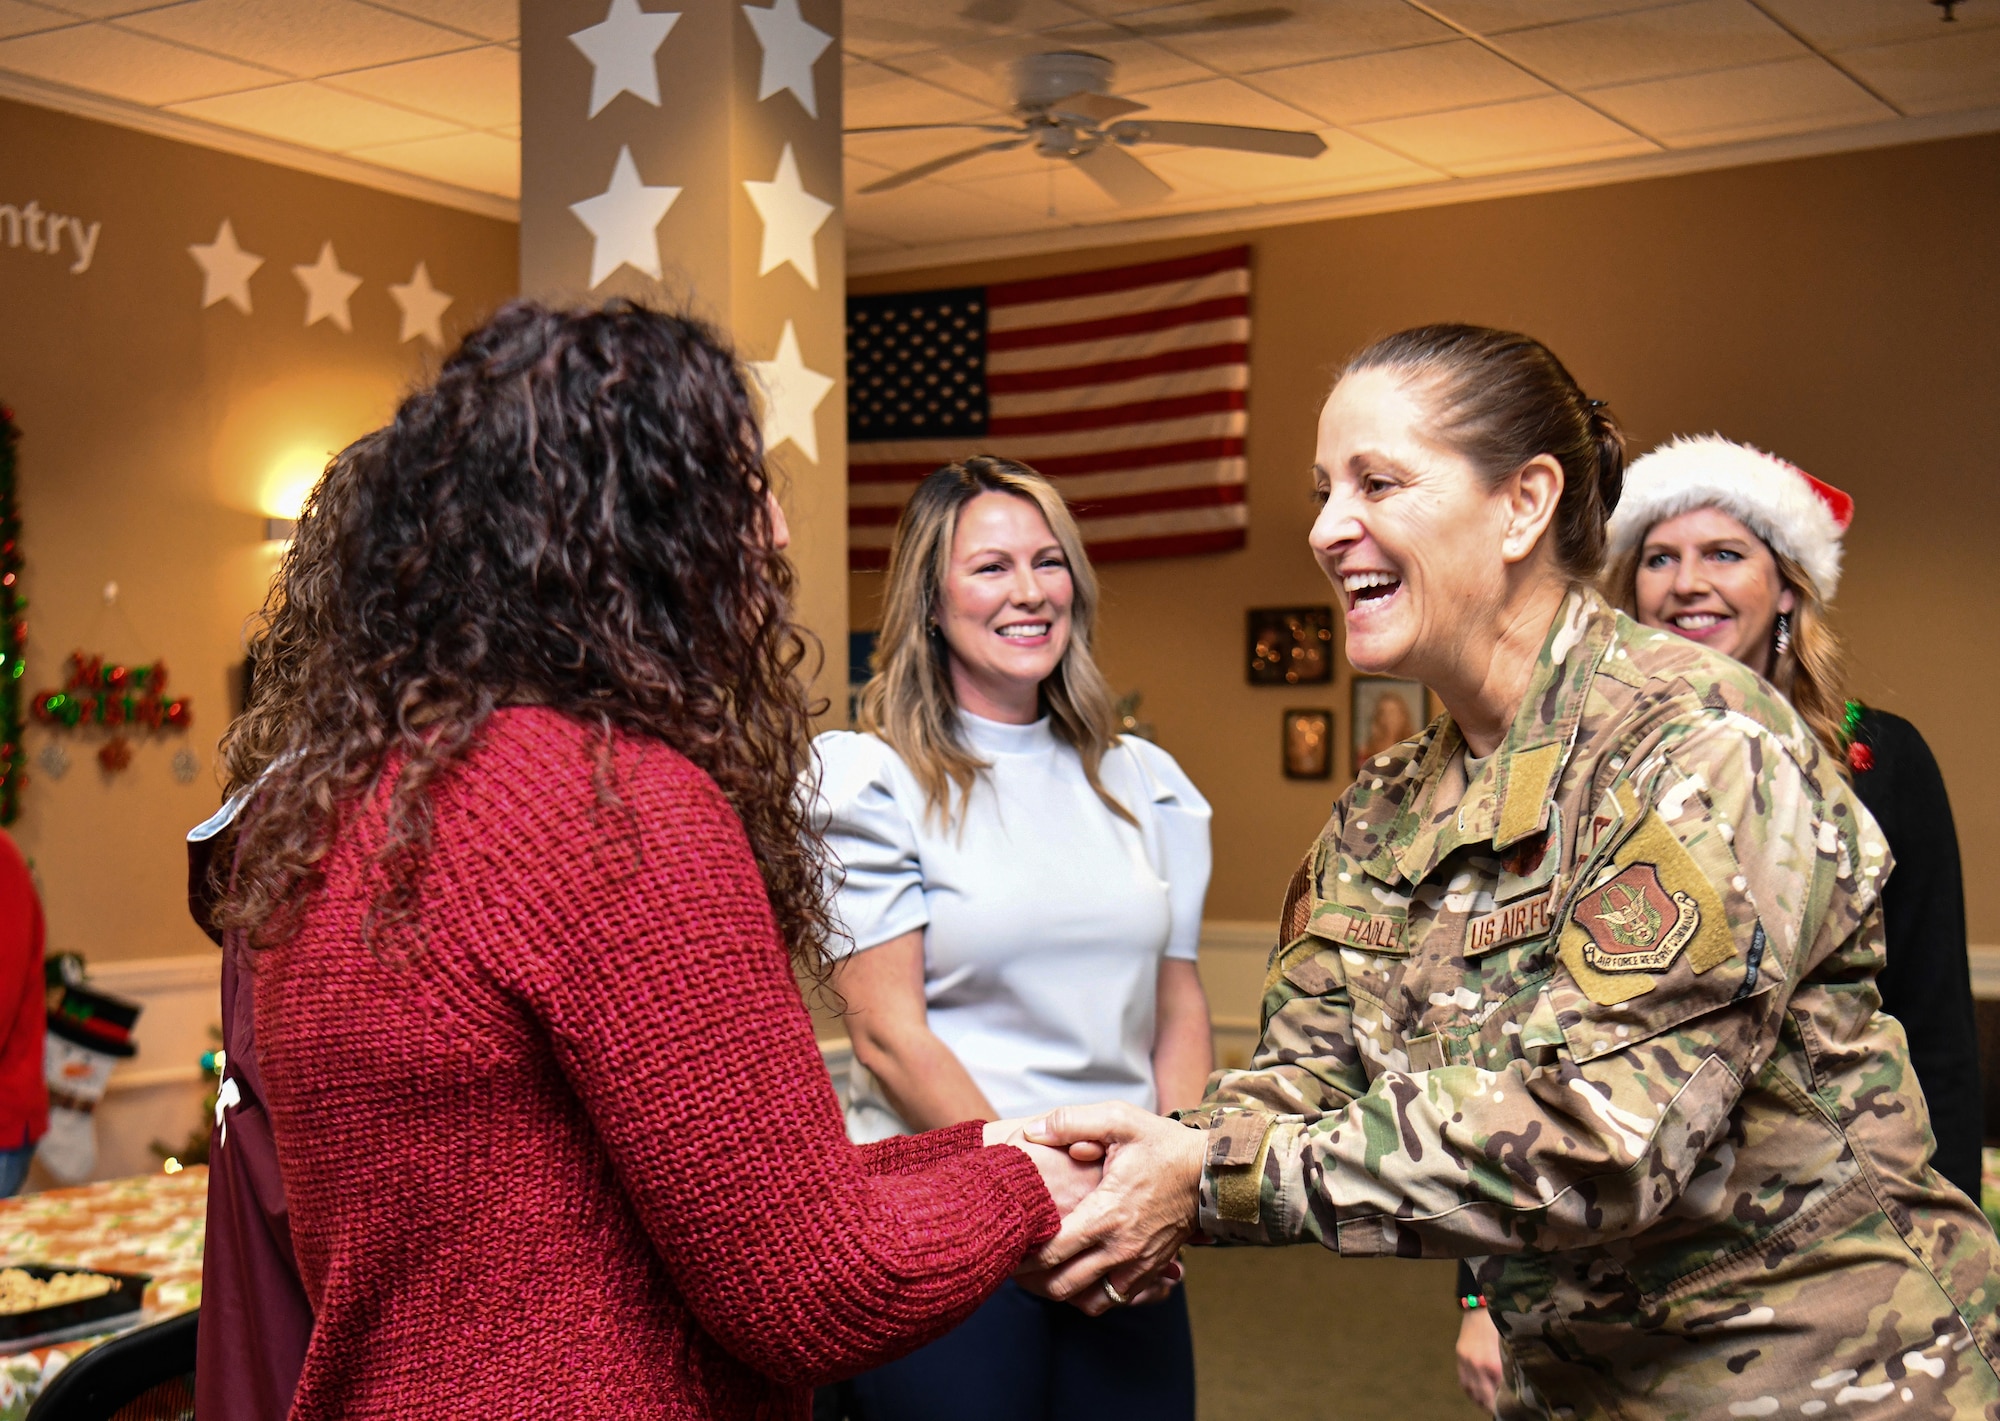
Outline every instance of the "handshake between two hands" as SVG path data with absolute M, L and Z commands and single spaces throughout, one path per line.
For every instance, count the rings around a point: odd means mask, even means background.
M 1195 1227 L 1206 1134 L 1126 1103 L 1116 1103 L 1060 1108 L 1041 1118 L 994 1121 L 985 1126 L 985 1145 L 1010 1145 L 1024 1151 L 1034 1163 L 1064 1219 L 1059 1233 L 1025 1258 L 1015 1280 L 1022 1286 L 1095 1316 L 1116 1305 L 1159 1301 L 1180 1281 L 1179 1250 Z

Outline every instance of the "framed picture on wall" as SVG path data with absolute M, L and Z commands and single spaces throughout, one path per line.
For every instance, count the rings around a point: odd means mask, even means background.
M 1333 678 L 1333 655 L 1332 610 L 1329 605 L 1281 608 L 1254 608 L 1248 612 L 1247 643 L 1247 675 L 1251 685 L 1294 685 L 1330 682 Z
M 1357 676 L 1352 685 L 1351 723 L 1356 774 L 1369 758 L 1421 732 L 1429 719 L 1425 687 L 1419 681 Z
M 1285 777 L 1297 779 L 1326 779 L 1332 777 L 1333 767 L 1334 713 L 1326 709 L 1287 709 L 1282 714 L 1282 762 Z

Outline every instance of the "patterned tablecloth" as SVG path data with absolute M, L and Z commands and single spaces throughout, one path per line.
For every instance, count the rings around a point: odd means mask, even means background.
M 173 1175 L 161 1174 L 122 1179 L 0 1200 L 0 1265 L 41 1263 L 152 1275 L 141 1316 L 143 1321 L 156 1321 L 200 1306 L 207 1170 L 196 1165 Z M 0 1421 L 18 1421 L 50 1378 L 78 1355 L 104 1339 L 100 1336 L 66 1341 L 0 1358 Z

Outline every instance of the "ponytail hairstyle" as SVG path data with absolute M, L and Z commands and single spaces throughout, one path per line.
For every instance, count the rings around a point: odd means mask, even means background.
M 1103 756 L 1116 742 L 1112 697 L 1090 651 L 1099 591 L 1077 524 L 1054 486 L 1028 466 L 999 457 L 979 456 L 935 470 L 914 490 L 899 519 L 890 556 L 883 625 L 873 660 L 873 674 L 859 695 L 859 728 L 878 736 L 902 757 L 926 792 L 926 812 L 951 823 L 962 815 L 979 771 L 988 767 L 958 737 L 948 646 L 936 623 L 960 511 L 982 493 L 1001 493 L 1037 507 L 1067 562 L 1073 588 L 1069 640 L 1064 655 L 1040 687 L 1040 701 L 1054 735 L 1077 751 L 1088 783 L 1113 814 L 1137 825 L 1131 813 L 1104 788 L 1098 772 Z
M 1621 496 L 1625 463 L 1625 438 L 1604 401 L 1588 398 L 1560 360 L 1541 342 L 1520 333 L 1456 323 L 1417 327 L 1381 338 L 1349 358 L 1340 377 L 1364 370 L 1385 369 L 1403 374 L 1428 393 L 1441 436 L 1471 460 L 1495 487 L 1541 454 L 1557 460 L 1565 482 L 1550 529 L 1558 565 L 1574 582 L 1588 582 L 1598 574 L 1605 559 L 1607 523 Z

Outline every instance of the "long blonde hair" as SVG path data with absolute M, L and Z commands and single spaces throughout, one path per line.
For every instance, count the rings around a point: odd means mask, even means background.
M 969 751 L 957 734 L 957 706 L 950 675 L 948 647 L 936 624 L 960 510 L 980 494 L 996 492 L 1030 501 L 1042 514 L 1066 561 L 1074 590 L 1067 649 L 1039 690 L 1055 736 L 1076 750 L 1088 782 L 1111 811 L 1134 824 L 1133 815 L 1104 788 L 1099 775 L 1102 757 L 1116 742 L 1111 695 L 1090 651 L 1099 589 L 1076 522 L 1053 485 L 1029 467 L 1003 458 L 980 456 L 936 470 L 916 488 L 899 519 L 890 556 L 883 625 L 872 661 L 873 674 L 859 695 L 859 728 L 880 737 L 902 757 L 926 792 L 927 810 L 950 822 L 962 816 L 979 772 L 989 766 Z
M 1790 642 L 1780 651 L 1774 642 L 1770 682 L 1786 699 L 1844 775 L 1847 767 L 1847 736 L 1844 725 L 1845 652 L 1840 638 L 1831 626 L 1827 606 L 1805 568 L 1788 555 L 1766 542 L 1784 585 L 1794 593 L 1795 605 L 1790 615 Z M 1643 534 L 1631 549 L 1614 560 L 1603 581 L 1607 600 L 1636 618 L 1636 575 L 1646 542 Z

